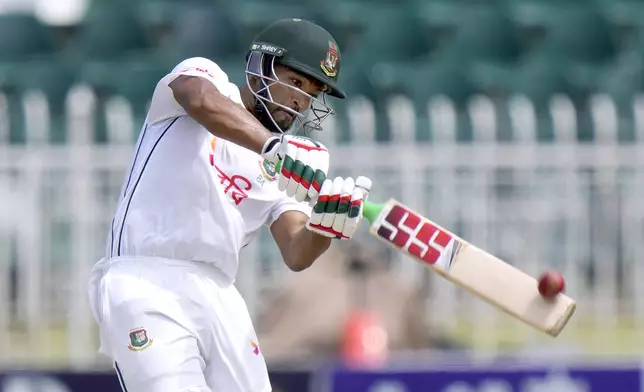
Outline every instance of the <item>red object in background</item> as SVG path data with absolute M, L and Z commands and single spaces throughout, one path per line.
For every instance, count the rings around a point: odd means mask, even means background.
M 388 347 L 388 339 L 386 331 L 375 315 L 369 311 L 361 310 L 354 310 L 345 324 L 342 337 L 342 357 L 346 365 L 356 367 L 379 367 L 385 363 L 389 354 Z

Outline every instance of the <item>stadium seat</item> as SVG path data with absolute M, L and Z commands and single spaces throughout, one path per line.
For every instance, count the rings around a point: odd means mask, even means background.
M 246 63 L 243 56 L 242 58 L 241 55 L 239 59 L 232 58 L 225 61 L 219 61 L 218 64 L 222 70 L 226 73 L 228 77 L 230 82 L 238 86 L 246 85 L 246 76 L 245 71 L 246 67 Z
M 294 18 L 311 19 L 311 12 L 309 7 L 302 1 L 289 0 L 285 1 L 249 0 L 241 0 L 229 2 L 225 8 L 220 7 L 221 10 L 225 10 L 235 22 L 238 27 L 238 35 L 242 42 L 244 48 L 251 43 L 252 40 L 257 34 L 271 23 L 279 19 L 286 18 Z
M 55 49 L 54 42 L 50 33 L 47 28 L 40 23 L 32 15 L 14 14 L 0 14 L 0 60 L 5 62 L 10 61 L 18 61 L 41 57 L 52 53 Z
M 311 18 L 329 30 L 336 39 L 343 53 L 353 53 L 368 52 L 365 46 L 381 38 L 385 40 L 383 44 L 391 47 L 391 42 L 395 41 L 397 36 L 404 37 L 409 30 L 414 28 L 415 21 L 406 19 L 405 15 L 413 15 L 413 10 L 386 0 L 375 0 L 371 2 L 364 0 L 332 0 L 328 2 L 315 2 L 311 7 L 312 14 Z M 375 49 L 369 57 L 386 60 L 382 58 L 378 58 L 378 54 Z M 385 32 L 391 33 L 391 37 L 385 37 Z M 412 45 L 401 40 L 404 45 Z M 368 44 L 363 38 L 369 39 Z M 396 28 L 389 28 L 389 26 L 396 26 Z M 414 41 L 417 37 L 411 37 Z
M 466 61 L 478 60 L 509 63 L 517 60 L 521 53 L 521 45 L 519 41 L 518 31 L 507 16 L 499 9 L 490 6 L 472 8 L 465 10 L 455 26 L 453 39 L 446 41 L 447 46 L 441 49 L 436 55 L 441 57 L 448 56 L 454 56 Z
M 603 16 L 607 20 L 618 29 L 618 33 L 631 33 L 644 27 L 644 2 L 637 0 L 595 0 L 599 11 Z
M 85 58 L 93 60 L 108 60 L 130 56 L 150 49 L 145 29 L 130 8 L 125 8 L 106 5 L 102 7 L 94 7 L 81 24 L 79 34 L 79 43 L 81 53 Z
M 308 13 L 308 19 L 318 24 L 328 30 L 335 39 L 343 55 L 348 55 L 355 51 L 359 46 L 359 39 L 364 31 L 364 22 L 357 22 L 348 18 L 336 18 L 335 15 L 327 13 L 322 9 Z
M 365 23 L 364 30 L 355 52 L 355 57 L 360 57 L 363 62 L 372 64 L 379 61 L 391 62 L 406 61 L 411 61 L 427 55 L 431 49 L 428 38 L 424 33 L 420 19 L 414 15 L 407 9 L 396 8 L 392 9 L 379 8 L 372 12 Z M 383 26 L 396 26 L 389 29 Z
M 243 42 L 238 31 L 238 26 L 230 15 L 222 8 L 218 8 L 213 5 L 196 5 L 180 9 L 177 15 L 172 28 L 174 37 L 172 46 L 177 50 L 178 54 L 183 58 L 199 56 L 210 58 L 216 61 L 232 56 L 244 56 L 247 46 L 250 42 Z
M 175 16 L 182 5 L 184 6 L 187 1 L 175 0 L 139 0 L 136 2 L 136 12 L 141 21 L 146 25 L 170 25 Z M 192 4 L 196 0 L 192 0 Z
M 574 61 L 601 62 L 610 61 L 617 51 L 608 22 L 597 10 L 584 3 L 579 3 L 573 0 L 569 0 L 562 3 L 547 0 L 537 1 L 513 1 L 509 10 L 515 22 L 522 27 L 525 36 L 530 38 L 529 45 L 535 51 L 561 57 L 567 57 Z
M 421 20 L 424 33 L 430 41 L 432 51 L 436 53 L 436 57 L 461 56 L 463 62 L 473 58 L 491 58 L 505 60 L 511 59 L 517 56 L 520 50 L 517 33 L 509 18 L 504 14 L 504 10 L 499 1 L 430 0 L 426 1 L 417 0 L 414 5 L 415 12 Z
M 620 51 L 617 57 L 625 57 L 640 56 L 644 47 L 642 43 L 644 40 L 644 2 L 637 0 L 597 0 L 600 10 L 606 19 L 610 22 L 614 29 L 614 34 Z
M 428 27 L 438 30 L 441 29 L 447 29 L 451 30 L 457 28 L 463 16 L 467 9 L 467 5 L 462 1 L 438 0 L 432 0 L 426 1 L 418 0 L 411 5 L 417 14 Z
M 408 6 L 415 11 L 414 13 L 421 17 L 428 26 L 449 28 L 456 27 L 460 24 L 464 16 L 466 16 L 468 11 L 473 9 L 478 10 L 487 8 L 492 9 L 501 9 L 505 0 L 408 0 Z

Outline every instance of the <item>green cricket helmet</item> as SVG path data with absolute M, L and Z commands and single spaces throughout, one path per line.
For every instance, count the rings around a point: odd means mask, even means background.
M 301 126 L 305 131 L 322 129 L 321 124 L 330 115 L 335 113 L 326 102 L 327 95 L 343 99 L 345 95 L 337 83 L 341 65 L 341 55 L 337 43 L 328 31 L 312 22 L 297 18 L 281 19 L 270 25 L 255 38 L 247 55 L 246 76 L 248 87 L 255 97 L 255 114 L 265 126 L 275 132 L 283 133 L 289 131 L 297 132 Z M 279 81 L 275 72 L 275 64 L 283 65 L 316 81 L 323 85 L 323 93 L 317 98 L 295 87 Z M 278 83 L 297 90 L 311 98 L 311 107 L 302 113 L 274 101 L 270 92 L 270 86 Z M 282 129 L 273 118 L 266 104 L 271 103 L 293 115 L 297 119 L 289 129 Z M 259 89 L 252 88 L 249 76 L 258 77 L 261 81 Z M 293 126 L 299 122 L 299 127 Z

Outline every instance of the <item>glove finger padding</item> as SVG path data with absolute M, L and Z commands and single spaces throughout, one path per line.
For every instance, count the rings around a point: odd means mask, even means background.
M 355 232 L 361 220 L 362 216 L 363 204 L 368 192 L 366 192 L 360 188 L 355 188 L 351 196 L 349 209 L 345 225 L 343 227 L 342 234 L 346 237 L 351 237 Z
M 340 195 L 341 191 L 343 187 L 343 180 L 341 177 L 337 177 L 333 180 L 331 189 L 330 194 L 326 203 L 325 209 L 325 213 L 322 219 L 321 226 L 327 229 L 332 228 L 335 216 L 336 211 L 339 203 Z
M 297 152 L 297 147 L 284 141 L 280 147 L 280 152 L 283 158 L 282 164 L 278 181 L 278 187 L 280 191 L 286 191 L 292 176 L 292 171 L 293 173 L 295 163 L 295 159 Z
M 295 160 L 290 174 L 290 178 L 288 184 L 286 188 L 286 192 L 287 196 L 294 197 L 297 202 L 303 201 L 306 195 L 306 189 L 304 193 L 300 191 L 300 188 L 304 189 L 301 184 L 302 178 L 306 169 L 307 165 L 308 152 L 303 149 L 297 149 L 295 152 Z
M 285 136 L 280 147 L 280 154 L 283 158 L 283 160 L 279 174 L 278 187 L 281 191 L 285 191 L 288 197 L 294 197 L 296 201 L 302 202 L 308 199 L 312 201 L 316 200 L 326 176 L 329 166 L 329 155 L 327 149 L 319 143 L 307 138 L 290 136 Z
M 318 234 L 330 237 L 335 237 L 335 233 L 329 233 L 323 230 L 322 222 L 326 214 L 326 210 L 333 187 L 333 180 L 327 179 L 323 182 L 317 202 L 313 208 L 310 219 L 307 223 L 307 227 Z
M 307 228 L 318 234 L 326 236 L 347 239 L 352 237 L 360 222 L 363 205 L 364 200 L 367 196 L 371 187 L 371 181 L 365 177 L 359 177 L 355 182 L 352 177 L 344 179 L 337 177 L 332 181 L 328 179 L 323 183 L 318 200 L 313 209 L 311 217 L 307 223 Z
M 310 153 L 311 164 L 309 166 L 312 170 L 312 177 L 309 181 L 310 185 L 308 188 L 308 197 L 312 200 L 316 200 L 321 190 L 322 185 L 326 179 L 329 168 L 329 155 L 327 151 L 312 150 Z
M 348 177 L 343 182 L 339 200 L 336 210 L 332 227 L 334 231 L 338 233 L 342 233 L 346 220 L 351 200 L 351 195 L 355 188 L 355 183 L 353 178 Z

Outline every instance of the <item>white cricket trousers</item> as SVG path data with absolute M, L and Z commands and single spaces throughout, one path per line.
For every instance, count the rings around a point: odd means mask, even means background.
M 89 284 L 90 304 L 100 330 L 101 352 L 113 358 L 124 392 L 271 392 L 267 370 L 245 302 L 235 287 L 227 282 L 214 266 L 202 263 L 136 256 L 102 259 L 93 268 Z

